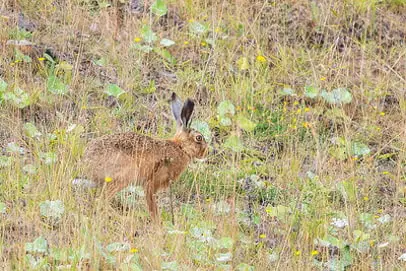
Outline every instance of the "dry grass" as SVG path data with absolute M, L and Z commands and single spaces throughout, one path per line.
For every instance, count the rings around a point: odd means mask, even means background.
M 330 1 L 168 1 L 168 14 L 160 18 L 149 11 L 150 1 L 145 1 L 145 8 L 132 13 L 122 1 L 49 1 L 6 0 L 0 3 L 0 78 L 9 84 L 5 90 L 0 89 L 0 237 L 1 267 L 5 270 L 55 269 L 78 270 L 150 270 L 309 270 L 318 269 L 345 270 L 402 270 L 406 262 L 398 258 L 406 252 L 405 208 L 406 200 L 406 93 L 405 0 L 367 1 L 362 0 Z M 174 129 L 167 100 L 172 90 L 184 97 L 193 96 L 198 104 L 196 118 L 208 123 L 213 133 L 212 147 L 215 151 L 206 162 L 195 162 L 172 187 L 175 209 L 175 225 L 171 224 L 168 191 L 159 196 L 163 226 L 151 225 L 142 198 L 125 207 L 94 199 L 93 194 L 73 191 L 70 180 L 80 175 L 80 159 L 86 142 L 97 136 L 120 131 L 135 131 L 159 137 L 169 137 Z M 348 88 L 353 98 L 349 104 L 330 105 L 321 98 L 311 99 L 304 95 L 306 85 L 322 89 Z M 238 116 L 243 116 L 256 124 L 254 131 L 245 131 L 237 117 L 232 119 L 232 126 L 222 126 L 216 107 L 224 100 L 229 100 L 235 105 Z M 40 205 L 47 200 L 62 200 L 65 210 L 59 219 L 52 221 L 41 216 Z M 147 44 L 142 25 L 150 25 L 157 36 L 153 52 L 145 53 L 135 47 Z M 63 96 L 49 91 L 49 79 L 53 74 L 69 87 Z M 244 143 L 244 150 L 235 152 L 227 148 L 227 137 L 234 134 Z M 26 245 L 41 236 L 49 243 L 44 251 L 32 250 Z M 127 92 L 116 98 L 104 93 L 108 84 L 116 84 Z M 163 37 L 176 42 L 166 50 L 177 60 L 174 64 L 159 42 Z M 23 105 L 23 97 L 11 99 L 6 92 L 15 93 L 19 87 L 27 96 L 27 103 Z M 361 143 L 371 151 L 366 154 L 354 153 L 354 143 Z M 202 35 L 192 34 L 195 22 L 207 25 Z M 108 252 L 107 245 L 118 242 L 124 247 L 118 252 Z M 36 44 L 23 47 L 9 44 L 17 40 L 26 40 Z M 349 223 L 343 228 L 332 226 L 335 217 Z M 27 123 L 33 123 L 42 135 L 34 136 Z M 283 96 L 281 89 L 294 89 L 297 94 Z M 23 148 L 25 153 L 13 150 L 11 141 Z M 43 55 L 53 57 L 54 64 Z

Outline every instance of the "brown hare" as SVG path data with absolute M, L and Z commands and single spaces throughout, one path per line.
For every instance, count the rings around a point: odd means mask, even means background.
M 154 139 L 150 137 L 137 134 L 132 132 L 108 135 L 97 138 L 92 141 L 87 145 L 84 156 L 85 170 L 86 177 L 90 179 L 98 186 L 104 186 L 102 191 L 109 198 L 113 197 L 116 193 L 132 183 L 138 184 L 144 187 L 148 208 L 152 219 L 157 220 L 158 211 L 155 198 L 155 194 L 159 189 L 167 187 L 171 181 L 175 181 L 188 165 L 195 158 L 203 158 L 207 155 L 208 146 L 202 134 L 190 128 L 191 117 L 194 107 L 194 103 L 191 99 L 187 99 L 183 105 L 182 101 L 172 92 L 171 101 L 171 106 L 173 114 L 177 124 L 177 130 L 173 138 L 165 140 L 161 139 Z

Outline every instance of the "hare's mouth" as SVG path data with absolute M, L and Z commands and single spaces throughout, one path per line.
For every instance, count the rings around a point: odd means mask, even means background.
M 205 148 L 201 150 L 199 154 L 196 158 L 202 160 L 206 157 L 207 157 L 207 156 L 209 152 L 208 148 Z

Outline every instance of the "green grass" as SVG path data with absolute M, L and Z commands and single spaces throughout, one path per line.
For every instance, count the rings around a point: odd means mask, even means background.
M 88 270 L 399 270 L 405 269 L 406 237 L 405 222 L 406 190 L 405 123 L 406 119 L 405 80 L 405 1 L 317 1 L 240 1 L 236 3 L 205 1 L 156 1 L 157 8 L 168 15 L 160 17 L 145 7 L 144 12 L 130 13 L 120 1 L 72 1 L 54 6 L 53 1 L 35 1 L 17 0 L 0 4 L 0 261 L 3 270 L 39 270 L 43 269 Z M 71 181 L 82 174 L 81 157 L 87 142 L 97 136 L 124 131 L 134 131 L 155 137 L 169 138 L 175 130 L 168 102 L 171 91 L 176 91 L 182 98 L 191 97 L 196 100 L 195 118 L 209 125 L 211 132 L 211 153 L 206 160 L 194 162 L 171 188 L 175 225 L 173 225 L 169 190 L 158 194 L 162 225 L 152 225 L 141 193 L 136 189 L 111 203 L 97 198 L 97 191 L 81 192 L 72 188 Z M 24 39 L 37 45 L 29 48 L 12 44 Z M 24 14 L 23 26 L 17 24 L 17 12 Z

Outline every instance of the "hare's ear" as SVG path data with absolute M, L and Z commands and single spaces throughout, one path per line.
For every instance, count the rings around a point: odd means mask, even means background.
M 177 124 L 178 128 L 182 127 L 181 113 L 182 111 L 182 102 L 178 97 L 174 91 L 171 96 L 171 106 L 173 115 Z
M 183 129 L 185 129 L 189 127 L 192 113 L 193 113 L 194 107 L 194 103 L 192 100 L 188 98 L 185 102 L 182 109 L 181 114 L 182 125 Z

